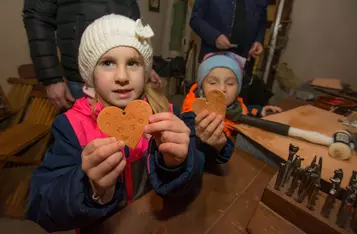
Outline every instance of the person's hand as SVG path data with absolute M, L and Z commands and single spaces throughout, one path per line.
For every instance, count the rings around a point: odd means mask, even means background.
M 278 113 L 282 112 L 282 109 L 280 107 L 274 106 L 267 106 L 263 107 L 261 114 L 262 117 L 264 117 L 268 114 L 266 113 Z
M 261 43 L 259 42 L 254 42 L 254 43 L 249 51 L 249 55 L 253 57 L 254 58 L 255 58 L 260 55 L 263 51 L 263 47 Z
M 93 191 L 100 196 L 104 194 L 107 190 L 113 187 L 116 183 L 118 178 L 123 171 L 126 165 L 126 160 L 123 156 L 121 151 L 124 147 L 124 142 L 119 142 L 114 138 L 102 138 L 100 139 L 96 139 L 92 141 L 83 149 L 82 156 L 82 169 L 91 181 Z
M 158 85 L 161 89 L 162 86 L 162 82 L 160 76 L 155 72 L 156 71 L 152 69 L 150 80 L 150 82 L 151 82 Z
M 59 83 L 51 84 L 45 87 L 47 95 L 47 96 L 50 102 L 58 106 L 56 107 L 69 109 L 72 105 L 75 100 L 70 91 L 66 83 L 62 82 L 57 82 Z
M 213 147 L 218 151 L 216 152 L 220 152 L 222 148 L 223 148 L 227 141 L 227 138 L 224 133 L 224 123 L 225 125 L 223 118 L 215 113 L 209 113 L 206 109 L 196 116 L 195 120 L 195 124 L 196 134 L 201 140 L 203 142 Z
M 179 165 L 184 162 L 187 157 L 189 144 L 190 140 L 189 137 L 190 133 L 190 129 L 186 126 L 184 122 L 172 113 L 168 112 L 163 112 L 150 116 L 149 123 L 145 128 L 144 132 L 153 136 L 155 140 L 158 147 L 159 152 L 161 152 L 163 156 L 164 162 L 167 167 L 174 167 Z
M 221 36 L 220 34 L 216 40 L 216 47 L 219 49 L 230 49 L 232 46 L 228 38 L 223 34 L 221 34 Z

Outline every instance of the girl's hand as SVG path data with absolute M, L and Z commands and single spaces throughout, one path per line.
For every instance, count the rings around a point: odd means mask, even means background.
M 159 152 L 163 153 L 163 158 L 166 166 L 170 167 L 174 167 L 180 165 L 186 158 L 188 153 L 190 129 L 186 125 L 183 121 L 170 112 L 166 112 L 164 113 L 160 113 L 150 116 L 149 123 L 145 128 L 144 132 L 153 135 L 154 138 L 158 147 Z
M 210 113 L 206 110 L 205 110 L 195 117 L 195 124 L 196 134 L 201 140 L 203 142 L 213 147 L 218 151 L 216 152 L 220 152 L 222 148 L 223 148 L 227 141 L 227 139 L 224 133 L 224 121 L 222 117 L 217 115 L 216 113 Z
M 274 106 L 267 106 L 263 107 L 261 114 L 262 117 L 265 117 L 267 114 L 267 112 L 278 113 L 282 112 L 282 109 L 280 107 Z
M 92 186 L 93 191 L 96 195 L 101 196 L 109 189 L 113 187 L 116 183 L 118 178 L 123 171 L 126 165 L 126 161 L 121 151 L 124 147 L 123 142 L 119 142 L 114 138 L 103 138 L 101 139 L 96 139 L 90 142 L 84 149 L 82 153 L 82 169 L 89 178 Z

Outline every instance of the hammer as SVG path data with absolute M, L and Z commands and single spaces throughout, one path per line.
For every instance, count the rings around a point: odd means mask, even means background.
M 348 132 L 343 130 L 336 132 L 333 136 L 329 136 L 322 134 L 318 132 L 305 130 L 293 127 L 289 125 L 267 120 L 257 118 L 245 115 L 240 115 L 238 122 L 246 124 L 250 126 L 256 127 L 264 130 L 270 132 L 285 136 L 289 136 L 295 138 L 300 139 L 317 144 L 324 145 L 329 147 L 329 155 L 335 158 L 343 160 L 347 160 L 351 155 L 352 151 L 355 147 L 353 141 L 357 136 L 357 134 L 352 134 Z M 239 131 L 237 125 L 228 124 L 232 127 Z

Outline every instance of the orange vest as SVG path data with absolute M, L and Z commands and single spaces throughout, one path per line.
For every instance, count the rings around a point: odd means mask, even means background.
M 197 88 L 197 84 L 194 84 L 191 88 L 189 92 L 183 102 L 182 108 L 182 112 L 180 113 L 191 112 L 192 110 L 192 105 L 194 101 L 196 98 L 195 92 Z M 224 121 L 226 123 L 224 129 L 224 131 L 227 137 L 230 136 L 232 131 L 235 130 L 234 128 L 227 124 L 232 124 L 234 125 L 238 123 L 233 122 L 230 120 L 226 118 Z M 248 112 L 248 110 L 244 103 L 242 98 L 238 97 L 237 99 L 240 103 L 242 107 L 243 113 L 247 114 Z

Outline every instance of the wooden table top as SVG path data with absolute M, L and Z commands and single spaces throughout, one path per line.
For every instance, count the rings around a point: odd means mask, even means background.
M 186 207 L 177 201 L 176 204 L 164 204 L 162 199 L 152 191 L 107 219 L 99 225 L 91 229 L 90 233 L 103 233 L 110 234 L 133 233 L 137 234 L 146 233 L 184 234 L 217 233 L 247 233 L 245 229 L 260 199 L 265 187 L 276 172 L 276 170 L 271 168 L 263 162 L 256 159 L 249 154 L 237 148 L 230 160 L 227 164 L 220 166 L 215 174 L 206 172 L 203 177 L 203 182 L 201 190 L 198 196 Z M 290 109 L 303 104 L 289 100 L 280 106 L 284 109 Z
M 203 181 L 202 188 L 198 196 L 182 211 L 182 204 L 164 204 L 162 199 L 152 191 L 106 220 L 100 225 L 92 229 L 90 233 L 104 233 L 108 234 L 121 233 L 162 233 L 179 234 L 183 233 L 187 234 L 210 233 L 246 233 L 245 228 L 248 223 L 261 196 L 265 187 L 276 171 L 268 166 L 263 162 L 255 159 L 250 155 L 238 149 L 237 149 L 229 162 L 225 165 L 220 166 L 217 171 L 216 175 L 206 172 L 203 177 Z

